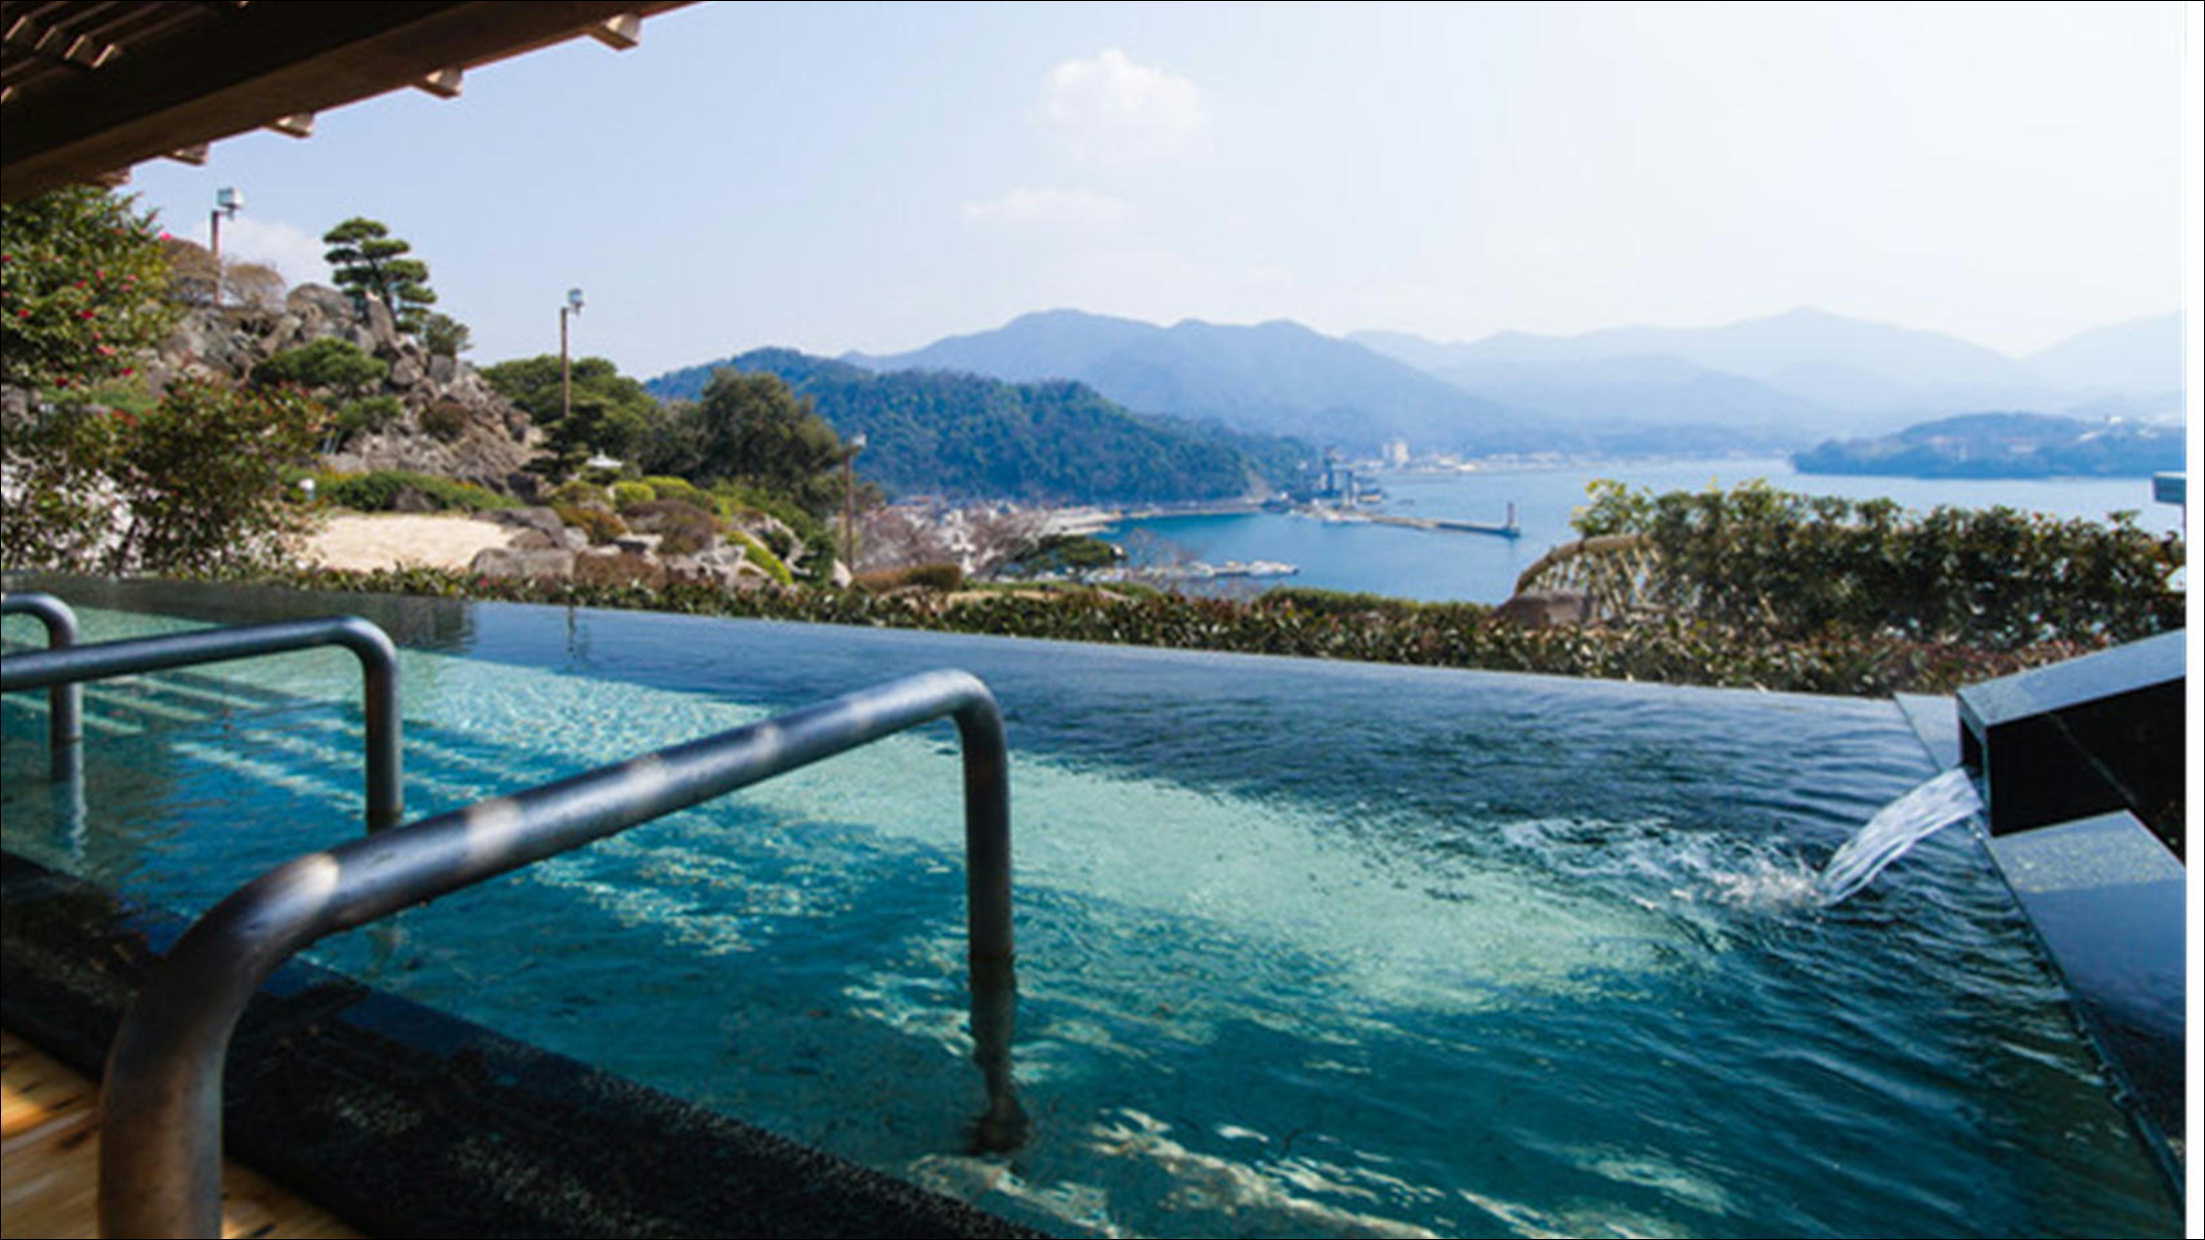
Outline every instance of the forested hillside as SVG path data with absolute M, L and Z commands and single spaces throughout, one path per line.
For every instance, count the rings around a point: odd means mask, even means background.
M 1064 502 L 1118 502 L 1238 498 L 1283 483 L 1313 452 L 1295 441 L 1237 434 L 1177 419 L 1133 414 L 1079 382 L 1010 383 L 977 375 L 939 371 L 905 371 L 880 375 L 850 364 L 785 349 L 759 349 L 719 362 L 672 371 L 645 385 L 662 400 L 692 398 L 721 367 L 777 374 L 795 393 L 815 400 L 818 413 L 844 437 L 863 433 L 869 441 L 856 467 L 892 495 L 925 494 Z

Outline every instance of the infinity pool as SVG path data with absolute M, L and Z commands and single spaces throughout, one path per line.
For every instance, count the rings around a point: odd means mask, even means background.
M 229 622 L 353 612 L 382 623 L 403 646 L 408 818 L 450 809 L 911 671 L 958 666 L 985 679 L 1004 706 L 1011 743 L 1021 1001 L 1015 1062 L 1036 1137 L 1011 1158 L 966 1156 L 961 1129 L 982 1098 L 966 1031 L 960 785 L 952 730 L 911 732 L 405 914 L 394 936 L 358 932 L 323 944 L 319 960 L 391 990 L 1063 1235 L 2161 1235 L 2180 1231 L 2176 1208 L 2118 1111 L 2018 913 L 1972 837 L 1954 830 L 1928 840 L 1847 905 L 1815 907 L 1811 870 L 1877 807 L 1934 772 L 1890 702 L 434 600 L 51 583 L 99 640 Z M 87 692 L 88 831 L 57 817 L 43 781 L 43 695 L 3 699 L 6 847 L 154 903 L 194 913 L 272 865 L 360 830 L 359 673 L 349 654 L 324 651 L 93 685 Z M 40 644 L 37 627 L 8 620 L 11 642 Z

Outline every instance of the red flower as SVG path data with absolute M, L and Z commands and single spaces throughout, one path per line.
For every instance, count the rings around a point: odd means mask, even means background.
M 95 310 L 87 309 L 78 312 L 77 316 L 82 320 L 88 320 L 94 318 L 96 314 Z
M 17 317 L 21 319 L 30 317 L 31 312 L 29 308 L 20 308 L 17 312 Z
M 134 367 L 126 367 L 121 370 L 120 374 L 125 377 L 132 376 L 136 373 Z

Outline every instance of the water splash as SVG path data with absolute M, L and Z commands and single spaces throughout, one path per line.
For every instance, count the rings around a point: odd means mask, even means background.
M 1980 811 L 1983 806 L 1966 768 L 1956 767 L 1937 776 L 1883 807 L 1849 840 L 1834 853 L 1815 882 L 1824 907 L 1839 904 L 1872 881 L 1884 869 L 1924 837 Z

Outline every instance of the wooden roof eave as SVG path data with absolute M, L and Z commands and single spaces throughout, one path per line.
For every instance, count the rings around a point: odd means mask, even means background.
M 440 71 L 484 64 L 595 32 L 626 15 L 645 16 L 681 5 L 620 0 L 605 2 L 506 3 L 490 0 L 438 3 L 401 3 L 378 0 L 294 0 L 244 6 L 121 56 L 99 68 L 5 104 L 5 165 L 0 167 L 0 200 L 15 201 L 179 150 L 420 83 Z M 632 34 L 634 21 L 618 23 Z

